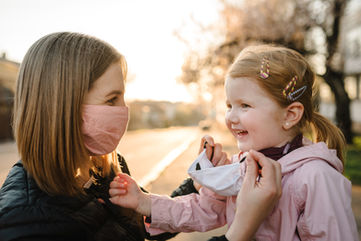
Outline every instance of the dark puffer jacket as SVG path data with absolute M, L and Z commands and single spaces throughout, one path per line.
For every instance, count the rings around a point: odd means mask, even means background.
M 119 207 L 109 202 L 108 197 L 109 184 L 115 175 L 114 173 L 107 178 L 97 178 L 98 185 L 93 185 L 87 190 L 87 194 L 80 197 L 50 196 L 40 190 L 33 178 L 28 175 L 20 160 L 10 171 L 0 191 L 0 241 L 21 240 L 54 241 L 61 240 L 118 241 L 135 241 L 147 239 L 152 239 L 165 240 L 175 235 L 167 233 L 156 237 L 149 237 L 145 230 L 142 216 L 131 210 Z M 177 189 L 175 196 L 187 194 L 196 190 L 187 188 L 184 185 Z M 120 156 L 118 156 L 124 173 L 129 173 L 125 160 Z M 105 204 L 98 203 L 98 198 L 105 200 Z M 188 181 L 186 186 L 190 186 Z

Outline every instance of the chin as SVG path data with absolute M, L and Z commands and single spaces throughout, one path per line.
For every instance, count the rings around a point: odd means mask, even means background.
M 246 152 L 250 150 L 251 149 L 253 149 L 248 146 L 243 144 L 244 143 L 237 142 L 238 149 L 243 152 Z

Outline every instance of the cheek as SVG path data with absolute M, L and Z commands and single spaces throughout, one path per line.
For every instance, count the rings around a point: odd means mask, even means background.
M 228 126 L 229 120 L 229 114 L 227 111 L 225 114 L 225 122 Z
M 225 118 L 225 123 L 229 130 L 231 126 L 231 122 L 229 117 L 230 117 L 229 113 L 227 112 L 226 111 Z

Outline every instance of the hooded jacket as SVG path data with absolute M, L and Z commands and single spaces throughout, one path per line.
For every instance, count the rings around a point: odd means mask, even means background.
M 343 165 L 337 156 L 335 150 L 329 150 L 326 144 L 322 142 L 314 144 L 305 139 L 304 146 L 293 151 L 279 159 L 282 169 L 282 196 L 269 216 L 261 225 L 255 235 L 256 240 L 275 241 L 318 240 L 346 241 L 358 240 L 358 236 L 355 219 L 351 207 L 351 182 L 342 175 Z M 200 188 L 200 194 L 192 194 L 174 199 L 170 199 L 165 196 L 152 196 L 152 221 L 148 229 L 150 233 L 155 234 L 161 231 L 176 232 L 207 231 L 233 222 L 236 205 L 236 196 L 222 197 L 205 188 Z M 243 161 L 241 168 L 241 174 L 245 173 L 246 165 Z M 238 162 L 240 158 L 236 155 L 232 157 L 232 162 Z

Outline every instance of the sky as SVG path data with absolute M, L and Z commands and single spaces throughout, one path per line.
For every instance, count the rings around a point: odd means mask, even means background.
M 176 81 L 177 77 L 181 75 L 181 67 L 187 52 L 187 46 L 174 35 L 175 30 L 182 29 L 182 33 L 186 39 L 200 38 L 200 34 L 191 20 L 191 14 L 196 21 L 206 25 L 218 20 L 219 4 L 217 0 L 0 0 L 0 53 L 6 52 L 7 58 L 14 61 L 21 62 L 27 50 L 37 40 L 48 33 L 63 31 L 79 32 L 95 36 L 106 41 L 112 45 L 126 57 L 128 63 L 129 71 L 134 78 L 126 87 L 126 96 L 127 100 L 140 99 L 145 99 L 192 102 L 192 96 L 187 92 L 187 88 Z

